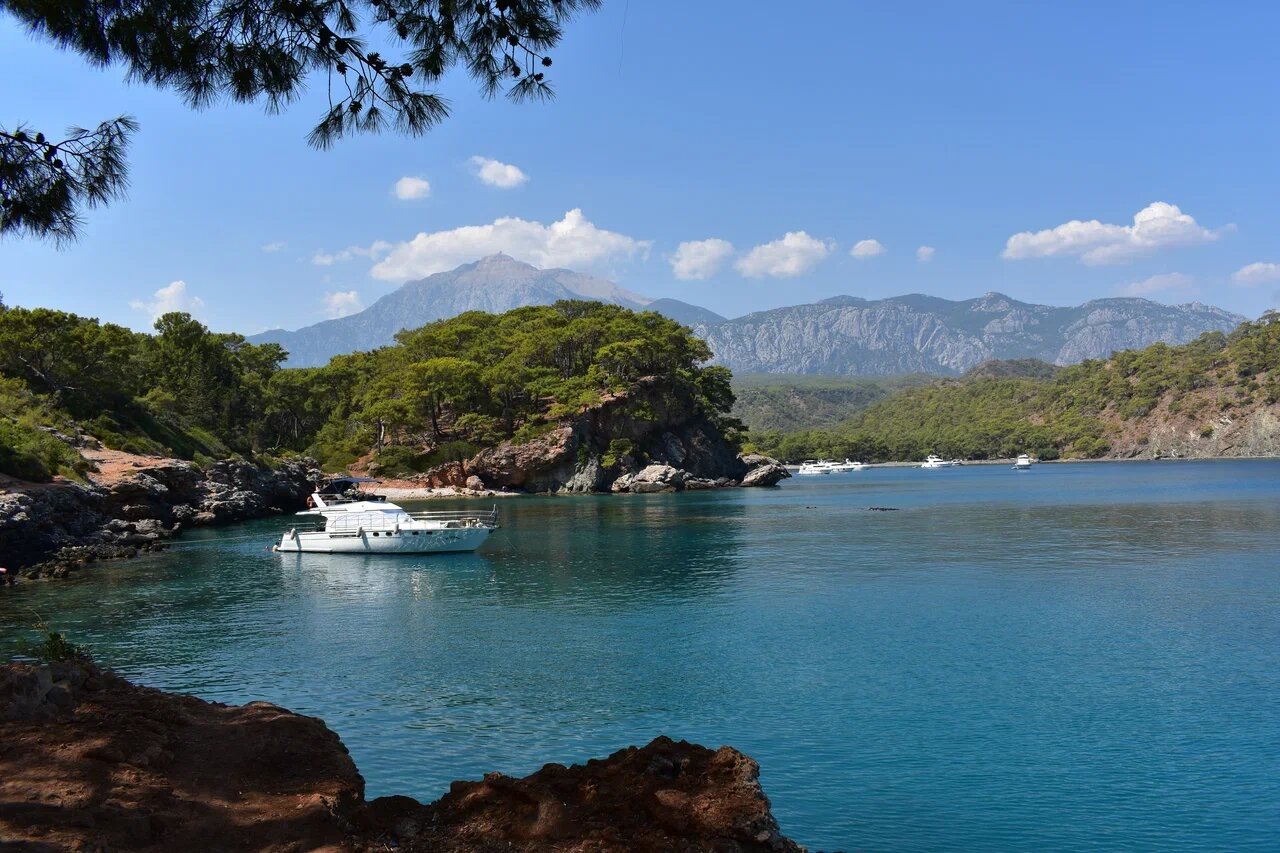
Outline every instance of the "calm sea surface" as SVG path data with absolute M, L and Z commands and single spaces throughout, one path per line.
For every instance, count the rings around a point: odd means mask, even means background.
M 860 850 L 1280 850 L 1280 462 L 1046 464 L 1023 474 L 998 466 L 947 470 L 885 469 L 785 481 L 780 488 L 647 496 L 513 499 L 501 503 L 505 527 L 476 555 L 377 558 L 274 554 L 264 548 L 287 523 L 278 519 L 191 534 L 170 552 L 96 571 L 73 583 L 29 584 L 0 595 L 0 647 L 38 612 L 122 672 L 145 683 L 227 702 L 264 699 L 324 718 L 349 746 L 373 796 L 396 793 L 434 800 L 452 780 L 495 770 L 523 776 L 550 761 L 576 763 L 663 733 L 713 746 L 729 743 L 755 757 L 784 832 L 814 848 Z

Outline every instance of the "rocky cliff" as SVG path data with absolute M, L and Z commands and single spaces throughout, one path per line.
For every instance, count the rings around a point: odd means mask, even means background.
M 463 465 L 443 465 L 423 475 L 423 480 L 434 486 L 452 485 L 540 493 L 637 492 L 670 491 L 743 485 L 772 485 L 790 474 L 772 458 L 740 456 L 716 424 L 704 414 L 694 396 L 685 389 L 673 389 L 653 379 L 642 379 L 623 393 L 612 395 L 533 440 L 521 443 L 507 442 L 485 450 Z
M 240 460 L 220 461 L 202 469 L 181 460 L 146 457 L 99 451 L 101 469 L 90 484 L 62 483 L 0 487 L 0 566 L 31 576 L 63 576 L 78 567 L 100 559 L 127 556 L 158 547 L 184 527 L 239 521 L 268 514 L 301 509 L 321 473 L 312 460 L 288 460 L 272 471 Z
M 695 331 L 707 341 L 719 362 L 739 372 L 857 375 L 960 374 L 987 360 L 1035 358 L 1058 366 L 1110 355 L 1113 351 L 1145 347 L 1158 341 L 1173 344 L 1185 343 L 1207 331 L 1232 329 L 1245 318 L 1199 303 L 1169 306 L 1134 298 L 1100 299 L 1069 309 L 1020 302 L 994 292 L 977 299 L 954 301 L 919 295 L 871 301 L 848 296 L 752 314 L 722 323 L 695 325 Z
M 265 703 L 228 706 L 139 687 L 81 660 L 42 665 L 0 665 L 0 847 L 27 850 L 254 851 L 514 851 L 518 853 L 717 850 L 726 853 L 799 853 L 803 849 L 782 835 L 758 780 L 758 764 L 730 747 L 713 750 L 664 738 L 577 766 L 548 765 L 522 780 L 494 773 L 477 782 L 455 782 L 443 799 L 425 805 L 407 797 L 364 798 L 364 782 L 341 740 L 320 721 Z

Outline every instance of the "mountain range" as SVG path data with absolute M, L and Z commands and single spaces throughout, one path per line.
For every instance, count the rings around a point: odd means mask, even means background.
M 707 341 L 718 361 L 740 372 L 849 375 L 960 374 L 988 360 L 1033 358 L 1060 366 L 1108 356 L 1114 351 L 1144 347 L 1159 341 L 1171 344 L 1183 344 L 1210 330 L 1231 330 L 1246 318 L 1200 303 L 1169 306 L 1137 298 L 1096 299 L 1075 307 L 1055 307 L 1026 303 L 992 292 L 975 299 L 956 301 L 916 294 L 877 300 L 840 296 L 816 303 L 774 309 L 716 323 L 694 324 L 695 331 Z
M 1230 330 L 1246 318 L 1200 303 L 1170 306 L 1135 298 L 1098 299 L 1070 309 L 1025 303 L 995 292 L 962 302 L 915 294 L 878 300 L 841 296 L 810 304 L 784 307 L 728 319 L 709 310 L 674 299 L 653 299 L 624 289 L 607 280 L 564 269 L 540 269 L 500 253 L 402 286 L 359 313 L 290 331 L 277 328 L 248 338 L 253 343 L 276 342 L 289 351 L 288 366 L 319 366 L 334 355 L 391 344 L 397 332 L 472 310 L 499 312 L 566 299 L 593 299 L 636 309 L 656 311 L 691 327 L 709 343 L 717 361 L 739 372 L 852 375 L 959 374 L 989 359 L 1034 358 L 1065 365 L 1159 342 L 1182 344 L 1209 330 Z

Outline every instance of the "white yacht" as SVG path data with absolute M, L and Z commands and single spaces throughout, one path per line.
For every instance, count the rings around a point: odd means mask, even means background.
M 959 463 L 955 460 L 945 460 L 934 454 L 930 454 L 920 466 L 922 469 L 934 469 L 954 467 Z
M 867 467 L 865 463 L 851 461 L 846 458 L 842 463 L 829 460 L 807 460 L 799 466 L 798 473 L 804 475 L 814 475 L 860 471 Z
M 1027 470 L 1032 467 L 1033 461 L 1028 454 L 1023 453 L 1017 457 L 1012 467 L 1015 470 Z
M 498 509 L 482 510 L 410 512 L 381 496 L 362 491 L 358 485 L 369 480 L 361 478 L 341 478 L 319 489 L 308 500 L 308 509 L 296 515 L 318 520 L 318 524 L 294 527 L 285 533 L 273 549 L 280 552 L 315 553 L 357 553 L 417 554 L 440 552 L 463 552 L 476 550 L 498 526 Z

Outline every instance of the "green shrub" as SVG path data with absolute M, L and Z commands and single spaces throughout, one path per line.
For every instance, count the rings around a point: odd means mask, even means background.
M 477 445 L 464 441 L 451 441 L 443 443 L 424 458 L 422 471 L 441 465 L 464 462 L 479 453 L 483 448 Z
M 49 482 L 54 474 L 63 473 L 74 475 L 83 474 L 89 466 L 75 449 L 44 431 L 34 427 L 6 420 L 0 420 L 0 472 L 31 482 Z
M 402 475 L 420 472 L 430 466 L 424 466 L 427 457 L 413 448 L 399 445 L 391 445 L 383 448 L 375 454 L 374 460 L 381 468 L 381 472 L 390 475 Z
M 606 453 L 602 456 L 601 465 L 606 468 L 613 468 L 622 458 L 632 454 L 635 448 L 634 443 L 628 439 L 623 438 L 612 440 Z
M 39 639 L 33 642 L 27 641 L 20 643 L 19 648 L 22 654 L 43 663 L 56 663 L 74 660 L 88 660 L 90 656 L 85 648 L 68 640 L 65 634 L 54 630 L 41 619 L 33 627 Z

